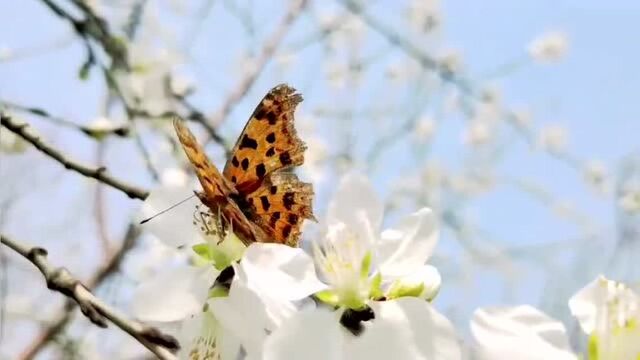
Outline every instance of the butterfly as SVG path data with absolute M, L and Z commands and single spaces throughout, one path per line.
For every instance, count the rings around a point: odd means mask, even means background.
M 202 147 L 181 119 L 174 117 L 173 124 L 179 140 L 196 173 L 203 190 L 195 193 L 203 204 L 214 214 L 220 214 L 224 230 L 229 228 L 247 245 L 253 242 L 274 242 L 294 246 L 298 245 L 302 224 L 305 219 L 315 220 L 312 209 L 313 191 L 312 184 L 301 182 L 291 169 L 304 163 L 305 143 L 298 137 L 294 124 L 294 113 L 297 105 L 304 99 L 294 88 L 282 83 L 269 91 L 257 106 L 241 133 L 221 174 L 208 158 Z

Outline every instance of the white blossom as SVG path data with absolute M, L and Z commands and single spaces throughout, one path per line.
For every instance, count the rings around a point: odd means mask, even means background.
M 589 336 L 589 356 L 595 359 L 636 359 L 640 357 L 640 304 L 640 296 L 624 284 L 609 280 L 600 276 L 575 294 L 569 301 L 569 306 L 573 315 L 577 318 L 583 332 Z
M 520 306 L 489 307 L 476 310 L 470 325 L 475 344 L 474 349 L 475 357 L 479 359 L 497 359 L 508 358 L 538 360 L 547 359 L 578 359 L 586 357 L 574 353 L 569 345 L 567 333 L 563 324 L 531 306 L 524 305 Z M 569 308 L 578 321 L 581 328 L 588 338 L 587 359 L 637 359 L 640 355 L 640 328 L 637 326 L 640 320 L 640 296 L 625 285 L 600 276 L 575 294 L 569 301 Z
M 533 40 L 528 46 L 528 53 L 534 60 L 545 63 L 555 62 L 558 61 L 564 57 L 567 51 L 568 43 L 567 37 L 565 33 L 558 31 L 552 31 L 543 34 Z
M 560 153 L 567 149 L 566 148 L 568 143 L 568 135 L 566 130 L 563 126 L 556 124 L 552 124 L 546 126 L 540 130 L 539 137 L 539 143 L 541 147 L 547 151 L 554 153 Z

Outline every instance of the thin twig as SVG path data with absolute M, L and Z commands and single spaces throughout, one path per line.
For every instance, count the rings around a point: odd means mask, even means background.
M 28 130 L 29 126 L 27 123 L 18 123 L 7 116 L 1 114 L 1 125 L 30 143 L 39 150 L 60 163 L 66 168 L 77 172 L 87 177 L 95 179 L 123 192 L 131 198 L 143 200 L 147 198 L 149 192 L 134 186 L 125 183 L 109 175 L 106 168 L 102 167 L 93 168 L 69 159 L 68 157 L 58 150 L 45 143 L 36 135 L 31 131 Z
M 220 109 L 211 117 L 209 123 L 214 124 L 219 124 L 223 122 L 238 102 L 247 94 L 266 65 L 275 53 L 280 43 L 293 23 L 302 12 L 307 4 L 307 0 L 298 0 L 291 2 L 286 14 L 272 34 L 266 40 L 255 62 L 255 66 L 250 69 L 238 83 L 234 90 L 230 92 Z M 211 136 L 207 141 L 211 140 Z
M 1 242 L 34 264 L 42 274 L 46 281 L 48 288 L 58 292 L 73 300 L 80 308 L 82 312 L 91 322 L 100 327 L 107 328 L 109 321 L 129 334 L 161 359 L 175 359 L 171 351 L 179 350 L 179 345 L 176 339 L 169 335 L 163 333 L 156 328 L 128 319 L 117 310 L 113 308 L 92 294 L 90 290 L 78 280 L 65 268 L 52 266 L 47 259 L 47 252 L 44 248 L 27 246 L 4 235 L 0 235 Z
M 130 133 L 130 129 L 126 126 L 115 126 L 111 128 L 95 127 L 82 125 L 51 114 L 43 109 L 40 108 L 27 106 L 18 104 L 8 101 L 0 100 L 0 105 L 13 110 L 32 114 L 47 120 L 54 124 L 74 129 L 94 139 L 101 139 L 107 136 L 114 135 L 120 137 L 127 137 Z

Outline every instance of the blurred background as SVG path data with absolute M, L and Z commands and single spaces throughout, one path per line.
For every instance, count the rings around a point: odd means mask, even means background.
M 355 169 L 368 175 L 386 204 L 385 225 L 425 205 L 440 214 L 442 233 L 433 262 L 443 274 L 443 287 L 434 305 L 454 322 L 463 340 L 468 336 L 468 321 L 475 307 L 496 304 L 532 304 L 565 322 L 570 330 L 578 329 L 568 315 L 567 298 L 599 273 L 630 283 L 639 282 L 640 222 L 640 80 L 640 44 L 635 40 L 640 30 L 640 4 L 634 1 L 603 2 L 571 0 L 511 1 L 416 0 L 392 2 L 383 1 L 127 0 L 31 0 L 0 2 L 3 26 L 0 36 L 0 110 L 16 121 L 28 123 L 37 136 L 69 158 L 94 167 L 105 166 L 114 177 L 150 191 L 177 168 L 187 170 L 170 123 L 172 113 L 188 119 L 216 165 L 223 167 L 226 148 L 233 144 L 255 106 L 269 89 L 283 81 L 298 89 L 306 99 L 296 112 L 296 126 L 309 148 L 299 175 L 316 186 L 315 211 L 322 220 L 327 202 L 342 174 Z M 130 227 L 141 201 L 68 170 L 2 126 L 0 130 L 0 231 L 14 239 L 48 248 L 52 263 L 64 266 L 97 289 L 99 296 L 126 311 L 132 289 L 143 274 L 153 273 L 162 256 L 151 237 Z M 99 330 L 76 313 L 66 311 L 62 297 L 47 290 L 41 276 L 29 262 L 0 246 L 0 359 L 34 355 L 38 358 L 143 358 L 146 350 L 116 329 Z M 116 267 L 99 276 L 116 255 Z

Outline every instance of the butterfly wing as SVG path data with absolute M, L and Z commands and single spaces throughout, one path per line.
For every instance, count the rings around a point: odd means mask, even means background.
M 197 176 L 202 186 L 205 197 L 212 199 L 226 197 L 237 192 L 231 183 L 221 175 L 217 168 L 211 163 L 203 149 L 197 141 L 193 134 L 180 118 L 175 117 L 173 120 L 173 125 L 184 150 L 188 158 L 195 170 Z
M 235 184 L 239 192 L 247 194 L 258 188 L 266 176 L 274 171 L 303 164 L 304 160 L 305 145 L 298 136 L 294 126 L 294 112 L 296 107 L 302 100 L 302 96 L 294 89 L 284 84 L 272 88 L 257 106 L 242 132 L 232 151 L 232 158 L 226 163 L 223 173 L 225 177 Z
M 301 231 L 301 227 L 304 219 L 315 220 L 312 209 L 313 189 L 311 184 L 300 181 L 295 174 L 286 172 L 273 172 L 258 189 L 248 195 L 247 200 L 251 206 L 253 215 L 251 217 L 258 224 L 272 237 L 271 241 L 297 247 Z
M 294 124 L 294 112 L 297 105 L 302 101 L 302 96 L 286 84 L 281 84 L 269 91 L 256 108 L 246 125 L 232 151 L 232 156 L 224 167 L 223 175 L 234 184 L 239 193 L 240 200 L 248 205 L 249 209 L 244 209 L 247 216 L 269 234 L 274 242 L 296 245 L 300 234 L 300 228 L 304 219 L 313 219 L 312 206 L 313 191 L 311 184 L 301 182 L 295 175 L 287 172 L 287 170 L 304 162 L 304 153 L 306 146 L 298 136 Z

